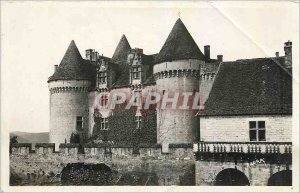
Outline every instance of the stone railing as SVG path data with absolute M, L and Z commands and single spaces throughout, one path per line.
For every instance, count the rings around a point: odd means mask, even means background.
M 203 153 L 247 153 L 251 154 L 251 153 L 272 154 L 279 154 L 292 153 L 292 143 L 290 142 L 200 142 L 196 144 L 195 143 L 193 148 L 194 152 Z

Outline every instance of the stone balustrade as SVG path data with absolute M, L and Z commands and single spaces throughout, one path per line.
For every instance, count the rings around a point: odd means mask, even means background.
M 194 152 L 203 153 L 252 153 L 271 154 L 279 154 L 292 153 L 292 143 L 290 142 L 200 142 L 196 144 L 195 143 L 193 148 Z

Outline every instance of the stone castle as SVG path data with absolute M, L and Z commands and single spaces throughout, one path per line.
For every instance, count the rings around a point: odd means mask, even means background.
M 50 95 L 50 144 L 11 144 L 11 169 L 21 184 L 50 184 L 54 182 L 65 184 L 82 185 L 92 184 L 97 185 L 291 185 L 292 181 L 291 163 L 292 148 L 292 42 L 288 41 L 284 45 L 285 56 L 280 56 L 277 51 L 274 57 L 264 58 L 243 59 L 234 61 L 223 61 L 223 56 L 219 54 L 215 60 L 210 57 L 210 45 L 204 46 L 203 54 L 181 20 L 178 19 L 163 46 L 158 54 L 146 55 L 140 47 L 132 49 L 125 35 L 123 35 L 112 57 L 106 57 L 91 49 L 86 50 L 85 60 L 72 40 L 60 64 L 55 66 L 54 74 L 48 80 Z M 178 110 L 157 108 L 142 109 L 138 107 L 127 109 L 118 106 L 114 110 L 108 107 L 112 94 L 121 92 L 131 96 L 137 96 L 137 104 L 142 104 L 147 93 L 156 92 L 162 93 L 181 92 L 199 93 L 198 109 L 182 109 Z M 168 102 L 173 105 L 176 97 L 167 94 Z M 85 179 L 80 178 L 84 173 Z

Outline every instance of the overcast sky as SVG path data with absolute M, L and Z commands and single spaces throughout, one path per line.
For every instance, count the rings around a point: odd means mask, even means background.
M 91 48 L 95 49 L 101 54 L 111 57 L 116 46 L 122 35 L 125 34 L 131 46 L 144 49 L 144 54 L 151 54 L 158 53 L 179 15 L 203 53 L 203 45 L 211 45 L 211 55 L 213 59 L 219 54 L 223 54 L 225 61 L 247 58 L 274 56 L 276 51 L 283 55 L 283 43 L 288 40 L 293 41 L 293 62 L 299 66 L 299 38 L 299 25 L 298 4 L 291 2 L 191 2 L 157 2 L 115 2 L 27 2 L 23 2 L 1 2 L 1 100 L 3 128 L 10 131 L 43 132 L 49 131 L 49 94 L 47 82 L 48 77 L 52 74 L 54 69 L 53 65 L 59 64 L 71 40 L 75 41 L 83 57 L 86 49 Z

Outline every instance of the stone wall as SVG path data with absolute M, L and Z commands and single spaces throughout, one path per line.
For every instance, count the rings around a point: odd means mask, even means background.
M 10 166 L 11 172 L 20 178 L 18 184 L 12 184 L 15 185 L 60 185 L 60 179 L 61 171 L 70 163 L 100 164 L 103 163 L 109 167 L 113 171 L 114 176 L 111 182 L 111 185 L 117 184 L 121 177 L 128 174 L 133 175 L 132 173 L 138 173 L 145 176 L 149 174 L 157 176 L 157 185 L 195 185 L 195 163 L 192 148 L 186 145 L 170 145 L 169 149 L 169 153 L 162 153 L 161 146 L 157 145 L 152 147 L 140 147 L 138 153 L 133 153 L 133 147 L 109 147 L 84 147 L 84 153 L 78 153 L 78 147 L 70 144 L 65 144 L 60 146 L 59 151 L 57 152 L 49 151 L 47 154 L 46 151 L 38 151 L 39 153 L 32 151 L 30 146 L 21 147 L 17 145 L 17 147 L 12 146 L 12 152 L 10 156 Z M 20 148 L 27 149 L 22 154 L 19 150 Z M 146 184 L 138 184 L 142 185 Z
M 201 141 L 226 142 L 224 141 L 233 142 L 245 142 L 250 141 L 249 136 L 249 121 L 265 121 L 266 133 L 266 142 L 288 142 L 292 141 L 292 116 L 271 115 L 273 116 L 238 116 L 216 117 L 200 117 L 200 135 Z
M 268 186 L 268 181 L 271 176 L 277 172 L 286 170 L 287 166 L 284 164 L 257 163 L 253 164 L 245 163 L 237 163 L 237 165 L 233 162 L 208 161 L 196 161 L 195 165 L 196 171 L 195 170 L 196 176 L 196 186 L 210 186 L 215 185 L 216 178 L 219 173 L 223 170 L 230 168 L 236 169 L 243 173 L 247 177 L 249 181 L 251 186 Z M 290 170 L 292 165 L 289 165 Z

